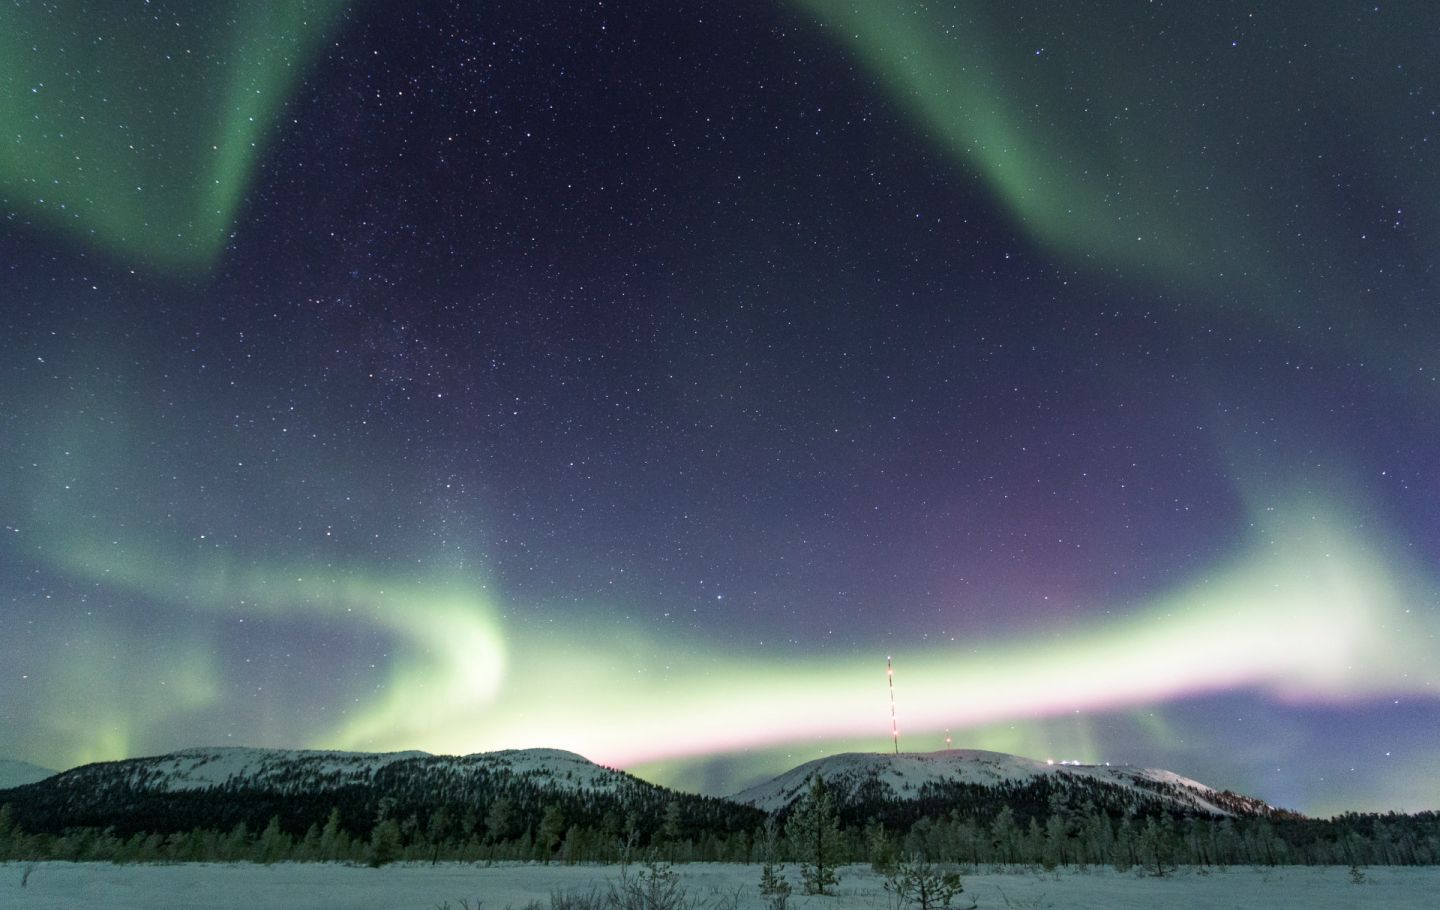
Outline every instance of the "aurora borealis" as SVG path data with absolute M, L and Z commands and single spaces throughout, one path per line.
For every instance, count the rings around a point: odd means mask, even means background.
M 209 264 L 223 244 L 262 144 L 310 49 L 343 5 L 332 1 L 308 4 L 250 3 L 228 0 L 196 16 L 156 7 L 146 16 L 101 4 L 20 4 L 6 14 L 0 40 L 6 90 L 0 98 L 0 118 L 14 134 L 0 161 L 0 187 L 29 217 L 94 238 L 136 263 L 174 268 Z
M 958 746 L 1157 766 L 1306 812 L 1436 808 L 1440 722 L 1440 462 L 1435 249 L 1440 249 L 1440 66 L 1427 51 L 1440 17 L 1428 4 L 929 3 L 750 0 L 691 4 L 447 3 L 13 4 L 0 11 L 0 346 L 0 755 L 54 767 L 204 744 L 468 752 L 536 745 L 563 748 L 675 785 L 723 793 L 832 750 L 890 748 L 884 657 L 893 654 L 903 748 Z

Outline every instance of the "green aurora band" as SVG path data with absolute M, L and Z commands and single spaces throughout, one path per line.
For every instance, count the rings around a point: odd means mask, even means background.
M 117 431 L 82 422 L 55 430 L 50 447 L 103 467 L 70 497 L 71 468 L 55 459 L 26 479 L 32 558 L 78 582 L 163 603 L 189 621 L 187 630 L 162 641 L 99 617 L 53 637 L 34 662 L 44 670 L 42 761 L 73 763 L 130 756 L 148 748 L 163 721 L 234 704 L 212 642 L 230 618 L 304 618 L 381 635 L 396 644 L 379 688 L 329 725 L 318 724 L 306 746 L 463 752 L 527 746 L 558 746 L 675 782 L 686 773 L 677 762 L 745 750 L 757 771 L 788 767 L 787 751 L 873 748 L 888 741 L 879 654 L 773 660 L 615 627 L 534 631 L 505 624 L 502 598 L 469 572 L 400 575 L 364 565 L 286 560 L 255 551 L 224 557 L 155 532 L 172 526 L 141 510 L 128 524 L 97 507 L 149 453 Z M 1393 352 L 1397 336 L 1354 307 L 1365 280 L 1314 263 L 1342 259 L 1334 205 L 1310 191 L 1328 163 L 1276 173 L 1262 164 L 1333 129 L 1365 128 L 1386 116 L 1365 111 L 1368 88 L 1297 68 L 1269 97 L 1327 92 L 1340 123 L 1284 112 L 1270 128 L 1226 125 L 1262 74 L 1241 55 L 1215 63 L 1232 75 L 1199 92 L 1163 79 L 1165 44 L 1134 48 L 1070 8 L 1024 18 L 1013 5 L 956 4 L 948 13 L 913 0 L 884 4 L 831 0 L 796 0 L 832 31 L 952 156 L 978 175 L 1025 235 L 1080 267 L 1174 289 L 1287 326 L 1312 305 L 1320 324 L 1339 313 L 1350 330 L 1341 343 Z M 1245 552 L 1171 592 L 1055 638 L 896 649 L 904 740 L 937 749 L 947 728 L 970 745 L 1041 755 L 1061 743 L 1064 758 L 1102 759 L 1090 716 L 1121 711 L 1162 741 L 1175 735 L 1156 706 L 1208 692 L 1258 692 L 1291 703 L 1332 704 L 1403 694 L 1440 696 L 1434 629 L 1408 610 L 1421 575 L 1395 556 L 1402 547 L 1342 530 L 1352 499 L 1335 494 L 1291 498 L 1275 512 L 1253 507 L 1256 534 Z M 106 38 L 79 46 L 59 18 L 82 15 L 76 7 L 7 6 L 0 10 L 0 127 L 0 200 L 127 263 L 182 273 L 208 269 L 222 252 L 281 106 L 346 7 L 344 3 L 226 0 L 183 22 L 96 17 L 86 28 Z M 1375 163 L 1382 187 L 1437 185 L 1400 156 Z M 1405 202 L 1416 224 L 1440 225 L 1440 190 Z M 1231 43 L 1197 14 L 1175 41 L 1211 31 L 1220 55 Z M 1318 250 L 1269 244 L 1316 224 Z
M 297 622 L 392 643 L 375 669 L 379 684 L 332 714 L 305 718 L 306 740 L 297 744 L 293 720 L 266 733 L 275 745 L 457 753 L 532 746 L 566 747 L 603 763 L 636 768 L 662 781 L 680 783 L 710 756 L 739 753 L 754 773 L 783 770 L 795 753 L 874 748 L 889 739 L 881 653 L 774 656 L 639 630 L 618 620 L 532 627 L 505 619 L 520 610 L 486 582 L 484 568 L 414 563 L 406 570 L 373 568 L 364 559 L 270 552 L 260 540 L 200 540 L 203 528 L 227 529 L 225 513 L 204 514 L 208 497 L 175 501 L 166 478 L 184 470 L 187 448 L 181 432 L 98 418 L 133 411 L 125 386 L 98 381 L 68 389 L 69 406 L 55 407 L 25 448 L 34 473 L 21 479 L 27 520 L 17 535 L 32 560 L 71 580 L 78 597 L 139 599 L 180 632 L 161 641 L 98 616 L 45 640 L 51 652 L 34 654 L 37 725 L 49 759 L 74 763 L 125 757 L 147 749 L 169 727 L 205 712 L 232 713 L 242 702 L 219 659 L 218 641 L 234 621 Z M 1174 739 L 1160 707 L 1206 694 L 1249 692 L 1290 704 L 1361 704 L 1383 697 L 1440 695 L 1440 667 L 1432 660 L 1437 632 L 1412 605 L 1423 600 L 1425 572 L 1404 560 L 1405 547 L 1377 530 L 1385 523 L 1355 489 L 1283 496 L 1258 464 L 1236 464 L 1252 534 L 1230 559 L 1147 601 L 1078 611 L 1091 618 L 1058 636 L 979 640 L 957 645 L 894 646 L 906 746 L 937 749 L 947 728 L 967 746 L 1083 760 L 1105 760 L 1090 719 L 1128 714 L 1153 743 Z M 132 356 L 114 346 L 90 351 L 87 361 L 119 372 Z M 326 473 L 347 473 L 334 456 L 315 449 L 304 457 L 330 459 Z M 259 487 L 225 496 L 256 504 Z M 85 605 L 73 604 L 60 615 L 81 616 Z M 592 615 L 622 615 L 604 603 Z M 37 415 L 47 392 L 36 389 Z
M 315 731 L 312 747 L 459 752 L 542 745 L 569 748 L 608 764 L 628 766 L 805 742 L 868 742 L 887 711 L 875 655 L 773 661 L 697 648 L 694 643 L 604 628 L 547 630 L 543 635 L 503 626 L 489 592 L 482 586 L 376 578 L 330 566 L 243 568 L 211 556 L 164 556 L 161 550 L 78 540 L 52 528 L 55 539 L 43 551 L 60 555 L 63 572 L 190 612 L 196 624 L 235 614 L 307 616 L 393 634 L 397 652 L 382 691 L 333 728 Z M 984 742 L 1000 747 L 1035 742 L 997 732 L 1014 718 L 1062 718 L 1075 712 L 1138 710 L 1203 693 L 1255 690 L 1288 703 L 1337 703 L 1399 694 L 1436 695 L 1440 682 L 1430 645 L 1435 632 L 1407 609 L 1409 571 L 1325 520 L 1312 503 L 1296 502 L 1274 513 L 1246 557 L 1153 602 L 1072 631 L 1066 638 L 991 642 L 968 647 L 898 648 L 906 734 L 934 742 L 943 728 L 988 730 Z M 124 729 L 97 743 L 74 732 L 116 724 L 106 705 L 93 705 L 94 716 L 61 689 L 63 726 L 49 737 L 69 743 L 71 759 L 119 758 L 135 736 Z M 137 718 L 224 700 L 200 652 L 185 652 L 185 701 L 138 706 Z M 1082 726 L 1070 729 L 1071 758 L 1094 759 L 1097 748 Z M 675 717 L 704 717 L 706 721 L 677 729 Z
M 822 0 L 793 0 L 878 79 L 878 84 L 964 171 L 977 175 L 1024 235 L 1079 268 L 1181 299 L 1207 317 L 1216 310 L 1303 337 L 1307 344 L 1359 351 L 1370 360 L 1391 361 L 1402 351 L 1412 362 L 1435 365 L 1434 347 L 1415 345 L 1399 321 L 1376 313 L 1375 289 L 1410 298 L 1422 289 L 1430 252 L 1440 244 L 1440 180 L 1416 151 L 1428 138 L 1408 133 L 1367 149 L 1372 160 L 1335 160 L 1336 136 L 1391 136 L 1395 122 L 1425 122 L 1426 95 L 1410 82 L 1412 67 L 1431 59 L 1426 29 L 1383 29 L 1308 3 L 1272 3 L 1246 17 L 1202 4 L 1133 5 L 1133 36 L 1086 4 Z M 1283 35 L 1296 54 L 1289 61 L 1251 51 L 1245 32 L 1254 27 Z M 1362 193 L 1375 229 L 1362 237 L 1347 229 Z M 1195 45 L 1214 47 L 1204 70 L 1177 67 Z M 1404 110 L 1377 106 L 1377 99 L 1406 99 Z M 1427 197 L 1407 190 L 1418 185 L 1433 188 Z M 1345 268 L 1359 257 L 1371 270 Z M 1405 18 L 1403 2 L 1385 10 Z
M 277 116 L 318 45 L 329 34 L 347 5 L 337 0 L 218 0 L 151 16 L 131 7 L 77 4 L 5 4 L 0 13 L 0 147 L 0 200 L 129 262 L 168 270 L 191 271 L 209 268 L 226 243 L 266 140 L 277 124 Z

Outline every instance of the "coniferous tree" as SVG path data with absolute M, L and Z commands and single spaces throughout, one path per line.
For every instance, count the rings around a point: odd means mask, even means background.
M 883 885 L 885 891 L 892 894 L 901 905 L 910 905 L 916 910 L 948 910 L 956 897 L 964 890 L 958 873 L 942 869 L 923 857 L 915 855 L 898 863 Z
M 996 857 L 999 862 L 1012 864 L 1018 862 L 1018 847 L 1021 834 L 1013 811 L 1008 804 L 1000 809 L 991 824 L 992 841 L 996 852 Z
M 509 838 L 514 824 L 515 808 L 511 798 L 501 795 L 491 803 L 485 819 L 485 826 L 488 839 L 493 843 L 501 842 Z
M 432 866 L 437 863 L 442 844 L 449 835 L 452 825 L 450 813 L 445 806 L 441 806 L 430 814 L 427 825 L 426 834 L 433 848 L 432 858 Z
M 554 853 L 566 831 L 566 824 L 563 810 L 557 805 L 552 803 L 547 805 L 543 811 L 536 837 L 536 849 L 543 861 L 547 863 Z
M 1091 862 L 1102 865 L 1108 861 L 1112 850 L 1114 838 L 1113 830 L 1109 818 L 1103 814 L 1098 812 L 1084 823 L 1082 838 L 1086 855 Z
M 561 860 L 568 864 L 586 861 L 590 848 L 589 844 L 591 834 L 590 830 L 577 823 L 570 826 L 565 834 L 561 848 Z
M 762 863 L 760 890 L 761 894 L 769 898 L 780 898 L 779 904 L 783 905 L 791 890 L 790 883 L 784 879 L 784 866 L 780 862 L 780 837 L 776 821 L 773 816 L 767 820 L 755 839 Z
M 1117 871 L 1122 872 L 1128 871 L 1137 863 L 1136 836 L 1131 820 L 1127 817 L 1122 819 L 1116 832 L 1114 845 L 1112 851 L 1112 864 Z
M 682 807 L 679 801 L 672 800 L 666 804 L 658 833 L 659 838 L 666 848 L 668 861 L 674 862 L 676 849 L 683 835 Z
M 18 828 L 13 816 L 12 806 L 8 803 L 0 806 L 0 861 L 10 858 L 17 838 Z
M 272 817 L 256 843 L 255 856 L 256 861 L 265 864 L 272 864 L 286 858 L 292 849 L 293 840 L 281 829 L 279 815 Z
M 1047 820 L 1044 831 L 1044 844 L 1042 856 L 1042 866 L 1048 870 L 1052 870 L 1059 866 L 1068 865 L 1068 843 L 1069 839 L 1064 819 L 1059 814 L 1052 814 Z
M 247 858 L 250 847 L 250 838 L 246 824 L 242 821 L 233 828 L 221 845 L 221 855 L 224 861 L 239 861 Z
M 1162 877 L 1174 871 L 1174 858 L 1175 846 L 1174 828 L 1168 816 L 1158 819 L 1150 817 L 1138 837 L 1140 854 L 1145 864 L 1154 876 Z
M 349 835 L 341 828 L 341 817 L 339 808 L 334 806 L 321 832 L 318 851 L 318 858 L 324 862 L 334 862 L 340 860 L 348 853 L 349 841 Z
M 394 818 L 385 818 L 374 826 L 369 846 L 368 863 L 371 867 L 379 867 L 395 861 L 399 857 L 402 836 L 399 823 Z
M 841 837 L 834 801 L 823 779 L 817 774 L 812 778 L 810 790 L 797 806 L 788 824 L 786 833 L 796 854 L 801 859 L 801 876 L 806 894 L 827 894 L 838 881 L 835 870 L 840 860 Z
M 865 830 L 867 854 L 873 871 L 887 875 L 893 871 L 897 859 L 895 843 L 881 822 L 875 820 Z
M 312 823 L 307 829 L 303 839 L 293 849 L 290 859 L 305 862 L 314 862 L 319 860 L 320 828 L 318 824 Z
M 476 831 L 479 821 L 474 805 L 465 807 L 459 818 L 456 833 L 459 840 L 463 842 L 468 840 Z

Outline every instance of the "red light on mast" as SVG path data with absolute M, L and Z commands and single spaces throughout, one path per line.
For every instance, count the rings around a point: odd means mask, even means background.
M 898 745 L 899 735 L 896 714 L 894 685 L 893 678 L 894 673 L 893 668 L 892 658 L 887 655 L 887 675 L 889 686 L 890 701 L 892 724 L 892 736 L 895 754 L 899 754 Z

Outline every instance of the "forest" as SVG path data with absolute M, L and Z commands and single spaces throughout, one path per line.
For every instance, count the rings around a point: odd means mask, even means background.
M 520 775 L 468 780 L 467 786 L 381 775 L 373 783 L 298 794 L 234 784 L 190 791 L 159 791 L 119 780 L 101 795 L 33 786 L 0 792 L 0 860 L 54 860 L 126 862 L 331 862 L 381 865 L 396 861 L 610 863 L 627 861 L 773 863 L 814 861 L 814 844 L 821 843 L 826 863 L 868 862 L 880 870 L 910 857 L 971 867 L 1019 863 L 1047 868 L 1101 866 L 1150 869 L 1160 875 L 1177 866 L 1288 865 L 1426 865 L 1440 863 L 1440 814 L 1347 814 L 1326 821 L 1279 811 L 1264 815 L 1211 816 L 1175 811 L 1109 784 L 1040 781 L 999 787 L 966 785 L 928 786 L 904 799 L 863 787 L 818 801 L 813 793 L 773 816 L 749 806 L 643 784 L 605 788 L 566 788 Z

